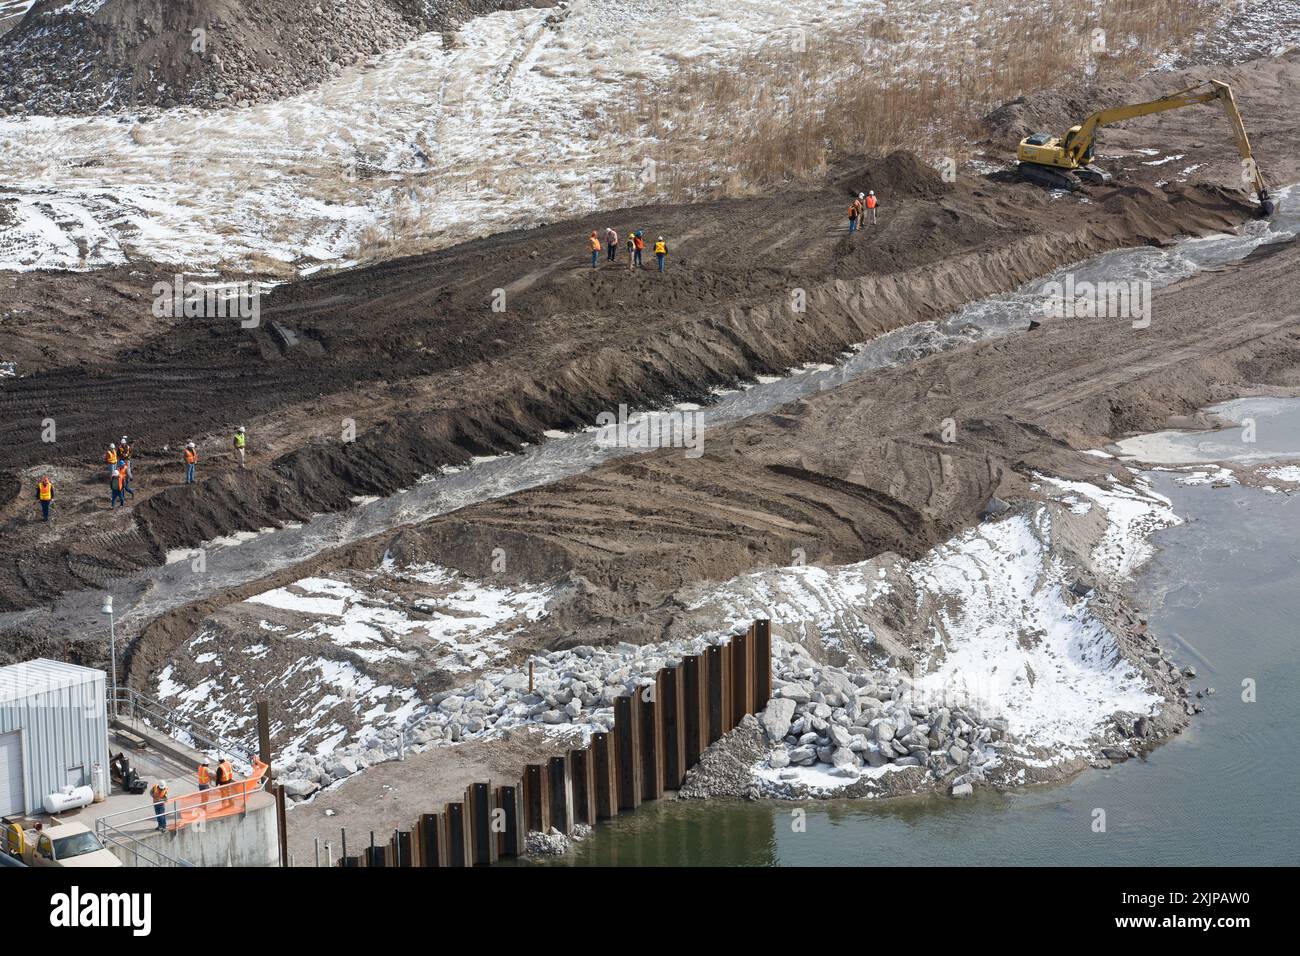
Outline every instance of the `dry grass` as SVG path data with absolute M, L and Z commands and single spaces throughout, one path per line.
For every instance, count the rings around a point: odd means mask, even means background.
M 735 64 L 687 67 L 667 88 L 645 85 L 604 118 L 603 134 L 620 143 L 658 142 L 654 196 L 669 201 L 743 193 L 774 184 L 817 179 L 835 154 L 884 152 L 904 146 L 928 157 L 962 157 L 981 136 L 978 119 L 1001 103 L 1026 93 L 1072 82 L 1093 68 L 1109 79 L 1126 78 L 1150 66 L 1158 55 L 1181 47 L 1214 23 L 1223 5 L 1215 0 L 1105 0 L 1094 7 L 1078 0 L 1044 0 L 1020 3 L 1010 15 L 1005 0 L 976 0 L 965 7 L 971 16 L 959 23 L 961 5 L 941 0 L 864 18 L 856 28 L 831 35 L 786 35 L 771 40 Z M 634 170 L 614 184 L 637 192 Z

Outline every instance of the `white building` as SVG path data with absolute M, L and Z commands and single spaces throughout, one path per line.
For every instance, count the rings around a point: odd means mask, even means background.
M 67 786 L 94 786 L 93 770 L 96 764 L 101 768 L 105 787 L 109 770 L 106 675 L 103 671 L 45 659 L 39 659 L 0 668 L 0 815 L 32 813 L 41 811 L 45 796 Z

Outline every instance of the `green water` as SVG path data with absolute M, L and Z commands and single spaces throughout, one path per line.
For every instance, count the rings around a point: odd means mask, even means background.
M 1150 624 L 1179 662 L 1197 668 L 1193 689 L 1217 688 L 1187 731 L 1144 758 L 1085 773 L 1065 784 L 1006 793 L 983 793 L 962 802 L 938 796 L 881 802 L 847 801 L 781 803 L 659 801 L 602 826 L 570 855 L 551 865 L 932 865 L 936 864 L 1243 865 L 1300 863 L 1300 646 L 1300 493 L 1284 495 L 1237 487 L 1180 486 L 1160 472 L 1153 476 L 1156 489 L 1171 498 L 1186 524 L 1156 534 L 1160 550 L 1136 583 L 1140 606 L 1152 609 Z M 1243 680 L 1255 681 L 1256 702 L 1243 702 Z M 1105 812 L 1105 832 L 1093 832 L 1097 809 Z M 1287 427 L 1296 428 L 1295 404 L 1286 403 Z

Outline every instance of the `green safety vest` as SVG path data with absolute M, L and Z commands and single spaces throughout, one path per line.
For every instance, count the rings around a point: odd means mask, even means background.
M 237 433 L 235 436 L 235 447 L 242 449 L 245 447 L 246 439 L 246 435 L 242 433 Z

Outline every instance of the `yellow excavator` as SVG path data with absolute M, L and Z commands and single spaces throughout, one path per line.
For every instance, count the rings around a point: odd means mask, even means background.
M 1098 111 L 1088 116 L 1081 125 L 1072 126 L 1063 138 L 1040 132 L 1023 139 L 1018 147 L 1019 173 L 1027 181 L 1054 189 L 1076 190 L 1085 183 L 1104 184 L 1111 181 L 1110 174 L 1093 165 L 1094 139 L 1099 127 L 1129 119 L 1178 108 L 1217 101 L 1221 103 L 1232 126 L 1241 158 L 1243 180 L 1251 183 L 1257 194 L 1262 215 L 1271 216 L 1274 210 L 1264 179 L 1253 157 L 1247 133 L 1229 86 L 1221 81 L 1210 80 L 1186 88 L 1156 100 Z

